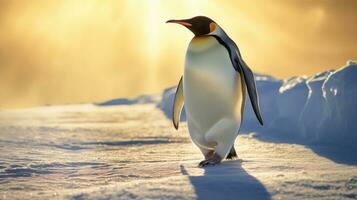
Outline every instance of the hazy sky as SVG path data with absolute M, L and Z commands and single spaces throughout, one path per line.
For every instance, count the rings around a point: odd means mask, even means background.
M 265 0 L 258 1 L 244 0 L 240 1 L 176 0 L 111 0 L 19 1 L 4 0 L 0 4 L 0 108 L 87 102 L 96 102 L 119 97 L 131 97 L 145 93 L 156 93 L 177 83 L 183 70 L 185 50 L 193 34 L 183 27 L 172 24 L 165 24 L 165 20 L 187 18 L 197 15 L 207 15 L 220 24 L 237 43 L 245 60 L 255 72 L 268 73 L 282 78 L 294 75 L 310 74 L 344 65 L 348 59 L 357 59 L 357 1 L 329 0 Z

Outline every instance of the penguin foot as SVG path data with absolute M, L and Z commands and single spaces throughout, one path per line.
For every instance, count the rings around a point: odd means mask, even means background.
M 205 159 L 206 160 L 207 160 L 213 156 L 214 155 L 214 151 L 212 150 L 208 151 L 205 155 L 204 153 Z
M 222 157 L 215 153 L 212 156 L 207 159 L 204 160 L 200 162 L 198 166 L 200 167 L 213 166 L 220 163 L 222 161 Z

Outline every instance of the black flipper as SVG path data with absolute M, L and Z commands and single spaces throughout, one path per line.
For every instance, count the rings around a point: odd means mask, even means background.
M 228 50 L 232 64 L 236 71 L 240 73 L 240 75 L 245 78 L 244 79 L 250 99 L 253 109 L 257 118 L 261 125 L 263 125 L 263 120 L 261 116 L 259 105 L 259 100 L 253 73 L 247 65 L 242 58 L 238 48 L 234 41 L 222 30 L 221 34 L 219 35 L 211 35 L 214 37 Z

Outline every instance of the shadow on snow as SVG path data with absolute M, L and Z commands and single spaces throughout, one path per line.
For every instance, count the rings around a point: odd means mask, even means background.
M 357 147 L 334 145 L 333 145 L 326 143 L 309 143 L 304 141 L 300 139 L 292 138 L 283 138 L 279 136 L 275 136 L 271 134 L 261 133 L 260 135 L 259 133 L 257 139 L 261 141 L 275 143 L 279 144 L 277 143 L 295 144 L 302 145 L 310 149 L 315 153 L 320 156 L 324 157 L 336 163 L 349 165 L 353 165 L 353 166 L 357 165 Z
M 271 199 L 271 196 L 261 182 L 254 177 L 250 175 L 241 167 L 241 163 L 238 161 L 226 161 L 217 166 L 204 168 L 204 175 L 200 176 L 191 176 L 187 171 L 183 165 L 180 166 L 182 174 L 189 177 L 189 179 L 196 193 L 198 200 L 215 199 L 260 199 L 262 200 Z

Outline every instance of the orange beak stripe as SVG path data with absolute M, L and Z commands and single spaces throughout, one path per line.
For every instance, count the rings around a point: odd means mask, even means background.
M 185 26 L 192 26 L 192 24 L 186 22 L 180 21 L 178 21 L 173 23 L 177 23 L 182 25 Z

